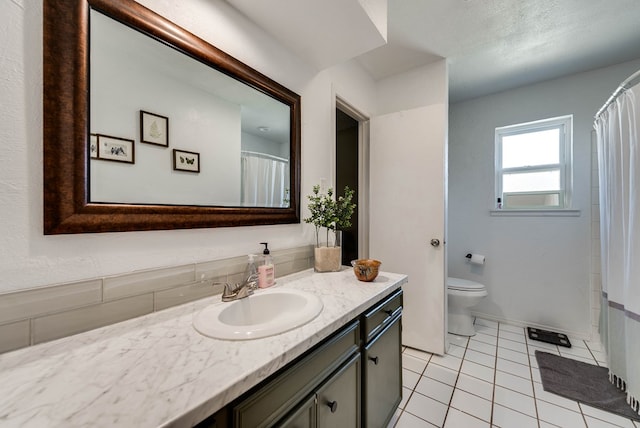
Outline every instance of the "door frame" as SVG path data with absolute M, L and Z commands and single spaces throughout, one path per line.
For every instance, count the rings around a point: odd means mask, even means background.
M 369 116 L 358 109 L 334 91 L 332 99 L 332 113 L 333 135 L 331 173 L 335 184 L 337 180 L 336 162 L 337 158 L 336 149 L 336 123 L 335 110 L 339 109 L 354 119 L 358 122 L 358 201 L 358 258 L 369 258 L 369 175 L 370 163 L 369 140 Z

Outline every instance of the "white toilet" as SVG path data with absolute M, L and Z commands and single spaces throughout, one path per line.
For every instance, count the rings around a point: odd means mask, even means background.
M 451 277 L 447 277 L 447 283 L 448 305 L 448 332 L 454 334 L 464 336 L 474 336 L 476 333 L 473 324 L 473 320 L 469 309 L 479 303 L 482 298 L 486 297 L 488 293 L 484 285 L 473 281 Z

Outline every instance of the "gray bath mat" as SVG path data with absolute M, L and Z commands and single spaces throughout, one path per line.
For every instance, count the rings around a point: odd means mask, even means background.
M 598 366 L 536 350 L 535 354 L 538 364 L 544 390 L 624 417 L 640 421 L 640 417 L 626 402 L 626 394 L 609 382 L 607 368 Z

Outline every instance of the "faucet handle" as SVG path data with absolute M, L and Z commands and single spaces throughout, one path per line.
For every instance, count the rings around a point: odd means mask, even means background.
M 228 283 L 223 283 L 224 287 L 222 295 L 222 301 L 226 301 L 234 299 L 237 295 L 237 288 Z
M 249 282 L 243 286 L 238 288 L 237 289 L 237 298 L 239 299 L 247 297 L 253 294 L 254 290 Z
M 246 278 L 245 283 L 251 290 L 255 290 L 258 289 L 258 276 L 257 274 L 253 274 Z
M 248 281 L 248 279 L 243 282 L 243 283 L 232 285 L 226 282 L 224 288 L 222 295 L 222 301 L 225 302 L 244 298 L 249 296 L 253 294 L 254 290 L 257 289 L 257 279 L 254 281 Z

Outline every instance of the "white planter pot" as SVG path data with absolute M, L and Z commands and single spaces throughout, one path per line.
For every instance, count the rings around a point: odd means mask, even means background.
M 336 272 L 341 270 L 341 261 L 342 257 L 341 252 L 341 246 L 336 246 L 328 247 L 316 247 L 314 250 L 314 270 L 317 272 Z

